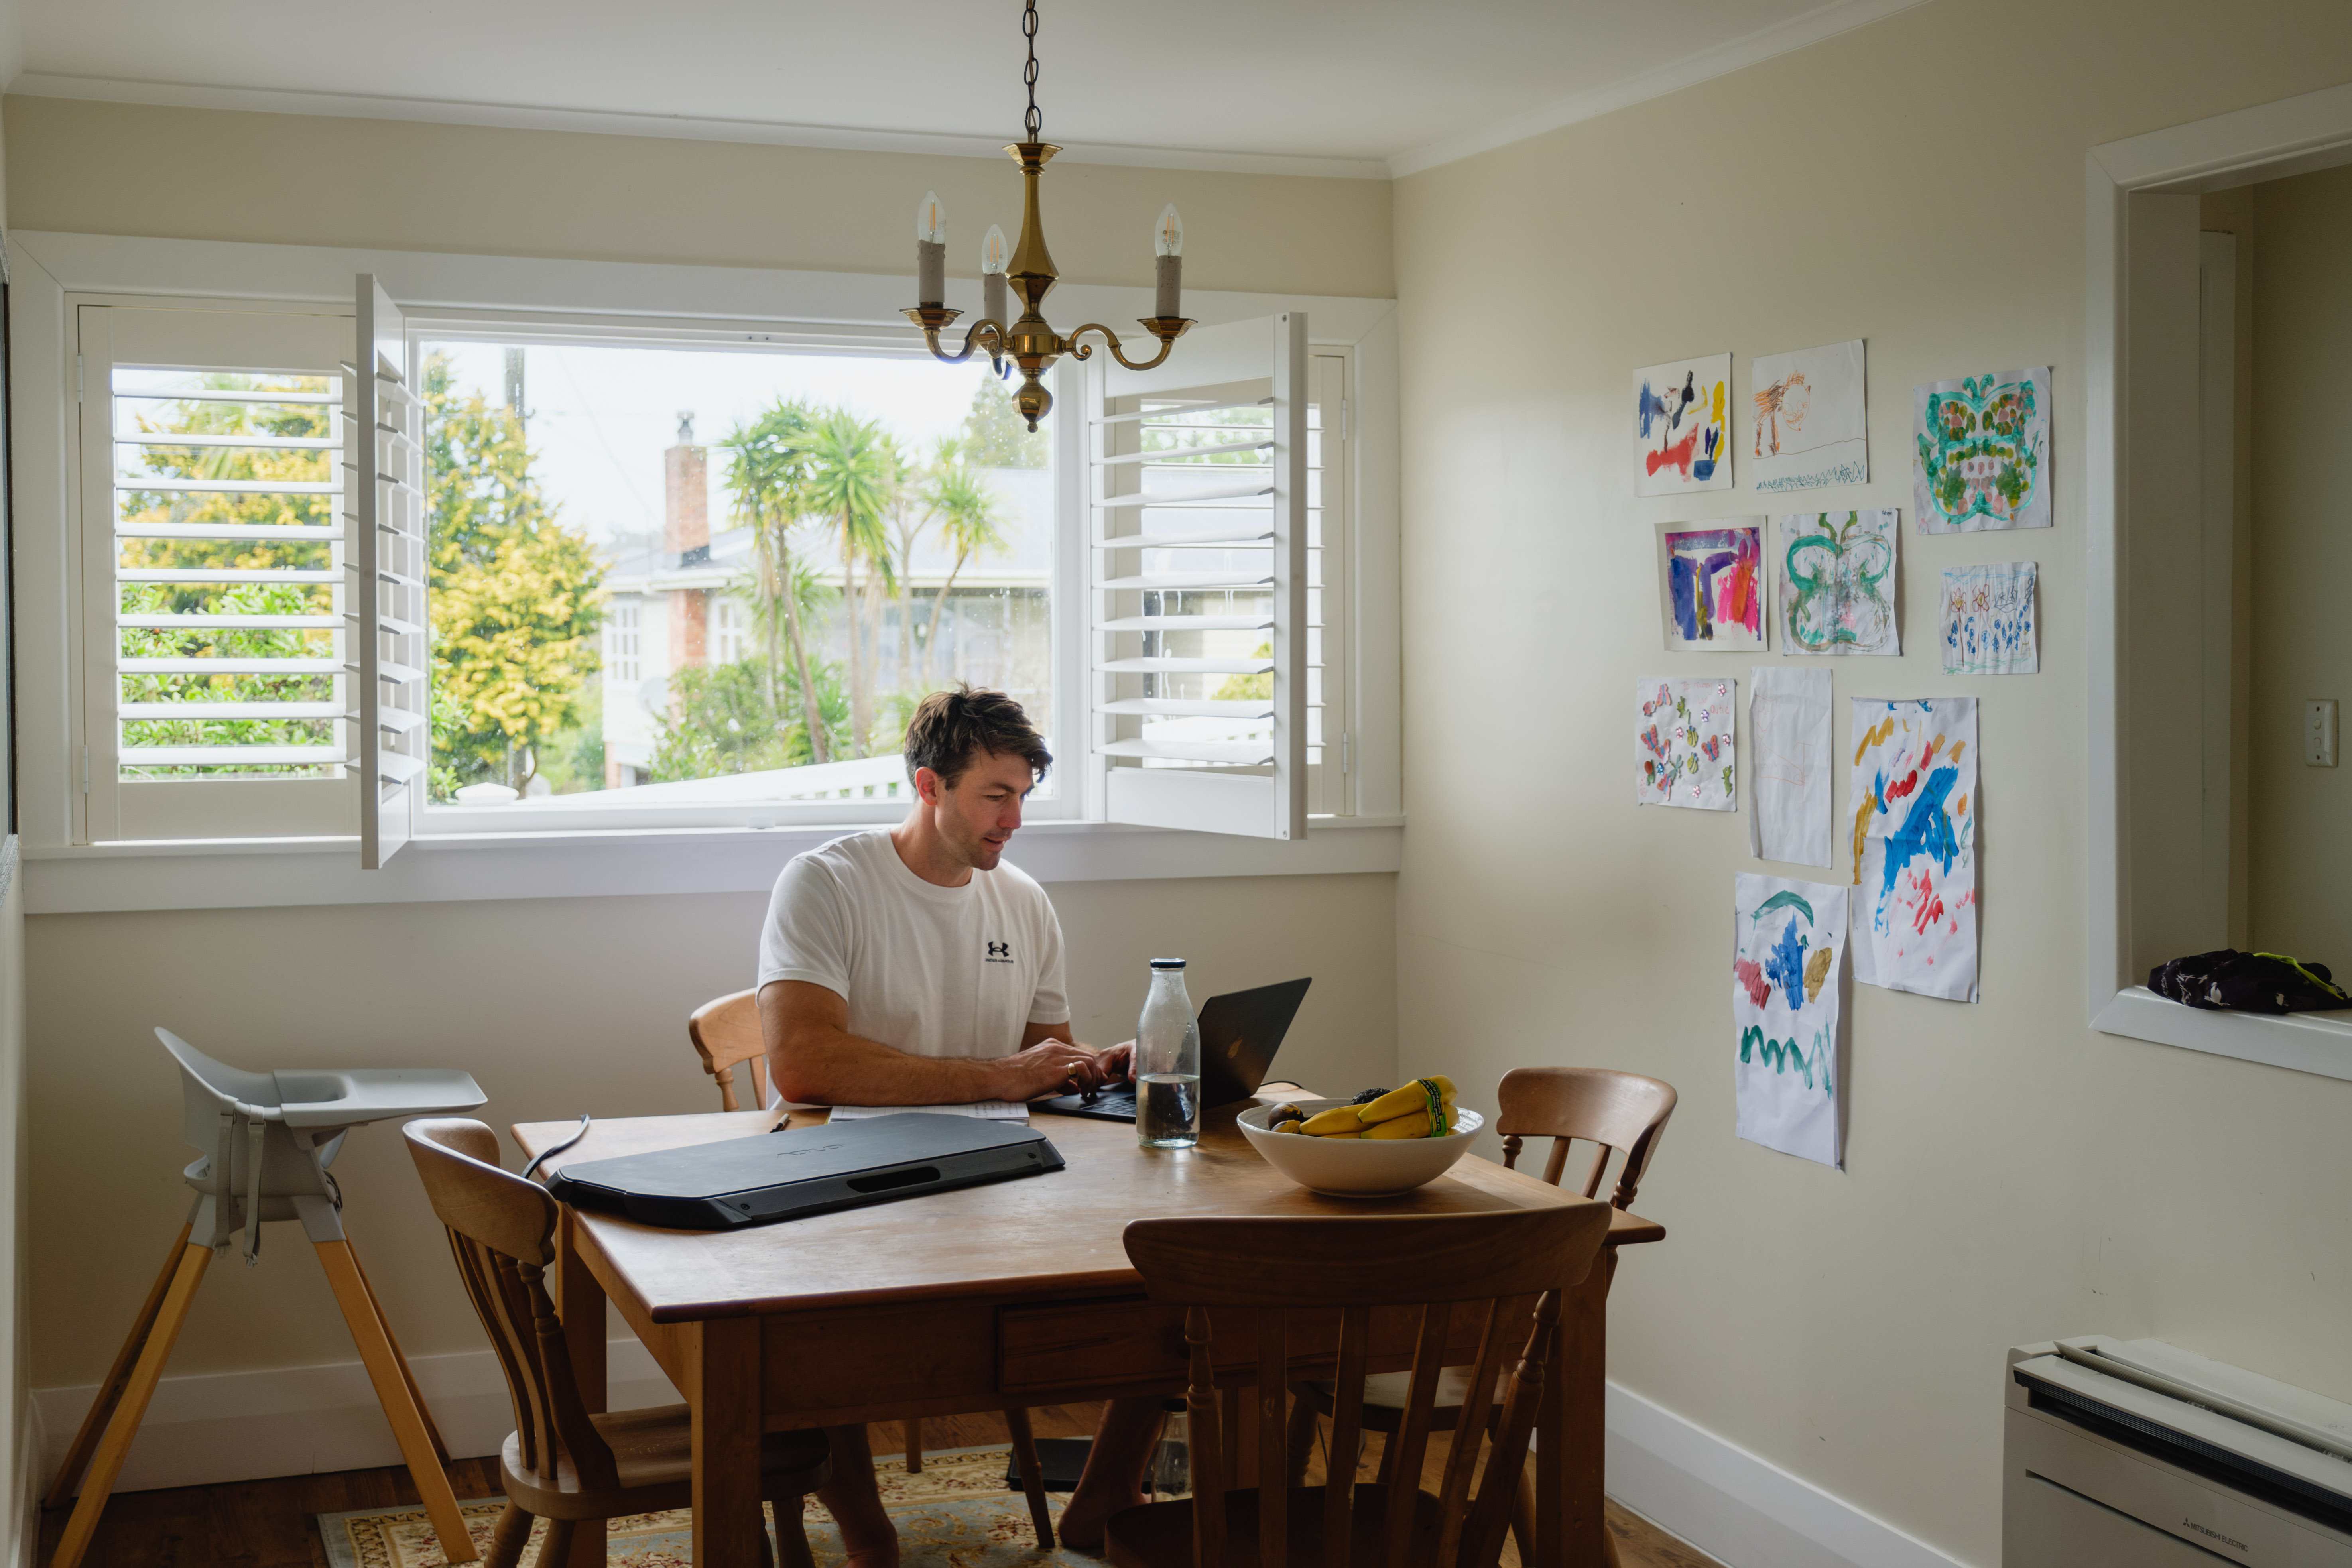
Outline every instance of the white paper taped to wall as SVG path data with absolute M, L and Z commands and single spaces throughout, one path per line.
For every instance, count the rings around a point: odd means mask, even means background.
M 1826 867 L 1833 863 L 1831 779 L 1832 675 L 1828 669 L 1759 666 L 1752 670 L 1749 745 L 1751 758 L 1750 853 L 1767 860 Z

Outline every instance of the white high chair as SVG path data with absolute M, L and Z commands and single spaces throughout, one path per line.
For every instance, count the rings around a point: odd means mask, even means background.
M 341 1196 L 329 1170 L 349 1130 L 373 1121 L 471 1110 L 487 1099 L 469 1074 L 448 1070 L 291 1070 L 255 1074 L 218 1063 L 160 1026 L 155 1032 L 183 1071 L 186 1142 L 203 1152 L 183 1173 L 198 1196 L 43 1505 L 60 1508 L 89 1468 L 50 1568 L 79 1568 L 208 1263 L 241 1228 L 247 1265 L 257 1262 L 261 1222 L 299 1219 L 322 1265 L 448 1562 L 478 1560 L 444 1468 L 449 1457 L 340 1221 Z

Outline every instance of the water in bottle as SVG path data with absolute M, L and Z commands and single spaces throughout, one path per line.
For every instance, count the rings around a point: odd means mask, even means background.
M 1184 983 L 1185 962 L 1181 959 L 1153 959 L 1151 963 L 1151 985 L 1139 1022 L 1135 1050 L 1139 1142 L 1145 1148 L 1188 1148 L 1197 1143 L 1200 1125 L 1200 1038 Z

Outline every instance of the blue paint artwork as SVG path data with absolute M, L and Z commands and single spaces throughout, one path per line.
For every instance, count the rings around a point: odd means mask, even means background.
M 1763 966 L 1765 976 L 1781 989 L 1787 1005 L 1792 1013 L 1800 1011 L 1804 1004 L 1803 973 L 1807 941 L 1799 931 L 1797 921 L 1793 918 L 1787 922 L 1778 942 L 1768 951 Z
M 1933 770 L 1920 788 L 1903 823 L 1887 837 L 1884 861 L 1884 894 L 1893 894 L 1902 874 L 1916 856 L 1937 861 L 1948 877 L 1960 850 L 1946 804 L 1958 778 L 1958 768 L 1948 766 Z M 1882 775 L 1877 782 L 1877 796 L 1885 812 L 1887 784 Z

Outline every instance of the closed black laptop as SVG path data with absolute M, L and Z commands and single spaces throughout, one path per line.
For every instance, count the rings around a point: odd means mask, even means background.
M 551 1178 L 550 1192 L 561 1201 L 665 1227 L 715 1230 L 793 1218 L 1060 1170 L 1066 1162 L 1044 1134 L 1023 1123 L 929 1113 L 907 1113 L 567 1165 Z
M 1197 1021 L 1202 1039 L 1202 1104 L 1210 1109 L 1254 1096 L 1266 1078 L 1274 1058 L 1312 981 L 1302 979 L 1214 996 L 1203 1005 Z M 1033 1110 L 1097 1120 L 1133 1122 L 1138 1120 L 1138 1103 L 1132 1083 L 1108 1087 L 1094 1096 L 1070 1095 L 1030 1102 Z

